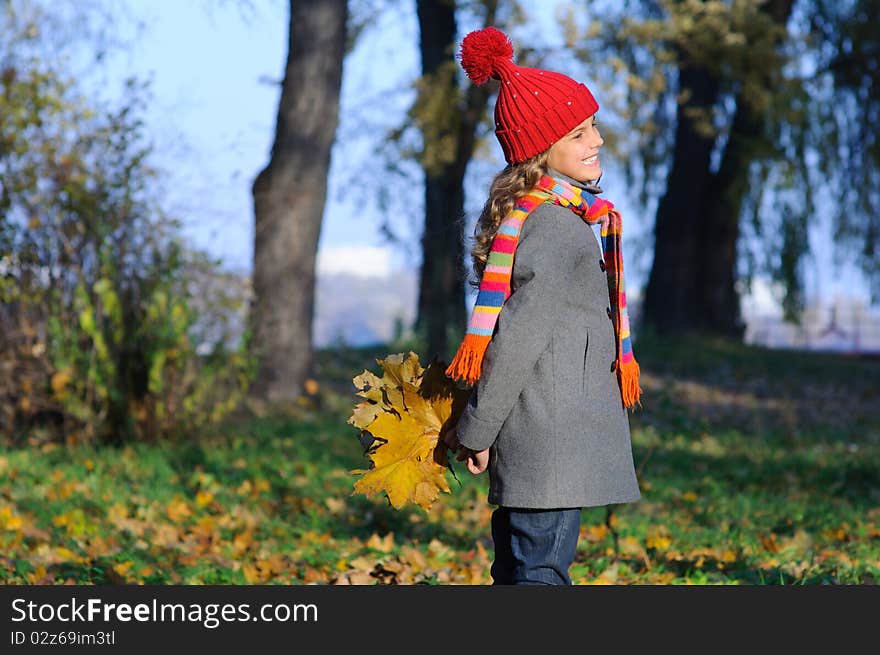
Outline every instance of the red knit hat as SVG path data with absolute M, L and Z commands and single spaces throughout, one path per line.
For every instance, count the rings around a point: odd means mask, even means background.
M 550 148 L 554 143 L 598 110 L 598 105 L 587 87 L 560 73 L 519 66 L 512 62 L 513 48 L 507 36 L 493 26 L 470 33 L 463 39 L 459 56 L 463 69 L 475 84 L 482 85 L 491 77 L 502 81 L 495 107 L 496 134 L 509 164 L 519 163 Z

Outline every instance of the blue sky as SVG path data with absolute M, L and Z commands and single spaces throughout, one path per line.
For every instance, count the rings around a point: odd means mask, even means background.
M 234 0 L 190 2 L 127 0 L 130 17 L 143 21 L 143 28 L 112 64 L 107 93 L 128 74 L 152 80 L 153 98 L 146 117 L 158 151 L 158 161 L 168 174 L 168 207 L 185 221 L 187 235 L 200 247 L 221 258 L 228 267 L 247 272 L 251 266 L 253 222 L 250 186 L 269 156 L 287 41 L 287 2 L 283 0 L 255 0 L 252 11 L 242 10 Z M 383 127 L 399 122 L 411 96 L 410 85 L 418 73 L 417 28 L 412 2 L 405 2 L 393 16 L 389 11 L 361 38 L 345 64 L 341 118 L 330 178 L 330 189 L 319 247 L 321 270 L 341 270 L 360 256 L 378 273 L 416 268 L 421 220 L 419 205 L 413 205 L 412 216 L 396 216 L 394 224 L 411 245 L 389 247 L 380 235 L 381 211 L 363 186 L 374 183 L 376 171 L 369 153 Z M 643 285 L 650 261 L 648 222 L 628 205 L 621 176 L 611 167 L 602 180 L 607 195 L 624 212 L 627 287 L 635 292 Z M 868 298 L 862 282 L 854 271 L 835 272 L 827 248 L 822 248 L 807 272 L 809 294 L 853 293 Z M 469 198 L 468 206 L 471 222 L 483 198 Z M 484 165 L 482 176 L 469 186 L 486 189 L 489 180 Z M 541 33 L 552 39 L 552 24 L 546 23 Z M 494 141 L 492 147 L 500 169 L 500 151 Z
M 128 1 L 131 17 L 145 21 L 139 35 L 114 63 L 110 84 L 128 75 L 151 80 L 153 99 L 146 116 L 157 147 L 157 161 L 169 176 L 168 207 L 184 220 L 188 234 L 196 244 L 221 258 L 231 269 L 250 270 L 253 232 L 251 183 L 269 157 L 287 44 L 287 2 L 276 0 L 260 1 L 253 12 L 240 10 L 234 2 Z M 361 184 L 369 183 L 371 133 L 360 130 L 357 122 L 392 113 L 401 117 L 410 96 L 407 85 L 418 74 L 414 36 L 415 18 L 405 14 L 389 15 L 367 32 L 346 67 L 339 134 L 331 170 L 329 195 L 319 250 L 342 248 L 347 254 L 357 245 L 383 269 L 404 264 L 403 252 L 385 262 L 379 229 L 380 217 L 376 206 L 364 208 L 356 199 Z M 362 107 L 366 98 L 373 99 L 373 107 Z M 366 63 L 378 61 L 387 63 L 377 68 Z

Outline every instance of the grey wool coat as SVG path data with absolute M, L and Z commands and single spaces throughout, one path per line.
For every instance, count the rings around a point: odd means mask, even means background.
M 604 262 L 594 228 L 568 208 L 544 202 L 525 219 L 514 258 L 510 296 L 504 304 L 482 364 L 482 374 L 456 427 L 459 443 L 476 451 L 490 448 L 488 503 L 519 508 L 571 508 L 631 502 L 640 498 L 631 449 L 628 415 L 621 399 L 616 373 L 611 370 L 616 348 Z M 581 183 L 551 170 L 553 175 L 583 188 Z

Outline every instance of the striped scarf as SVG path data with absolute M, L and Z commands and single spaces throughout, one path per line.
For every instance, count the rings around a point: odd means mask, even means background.
M 503 220 L 493 241 L 467 331 L 455 357 L 445 372 L 452 378 L 473 384 L 479 379 L 484 352 L 490 342 L 503 304 L 511 294 L 511 283 L 514 255 L 524 221 L 537 206 L 547 201 L 571 209 L 589 224 L 601 223 L 601 238 L 616 340 L 616 357 L 611 370 L 616 370 L 624 406 L 630 408 L 640 401 L 641 390 L 638 383 L 640 370 L 633 353 L 624 286 L 623 261 L 621 248 L 622 218 L 611 202 L 599 198 L 558 178 L 544 175 L 533 190 L 517 200 L 512 210 Z

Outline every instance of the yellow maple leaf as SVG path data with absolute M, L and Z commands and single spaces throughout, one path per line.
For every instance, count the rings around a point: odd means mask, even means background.
M 439 461 L 433 461 L 437 437 L 426 434 L 418 422 L 406 414 L 398 418 L 388 413 L 382 413 L 371 426 L 378 434 L 387 439 L 371 456 L 375 468 L 367 471 L 359 470 L 354 471 L 365 475 L 354 484 L 355 492 L 370 495 L 385 490 L 393 507 L 399 509 L 410 500 L 427 509 L 439 494 L 439 490 L 450 491 L 445 475 L 445 450 L 441 448 L 437 452 L 442 455 Z
M 33 572 L 26 574 L 26 578 L 30 584 L 39 584 L 47 575 L 47 570 L 44 564 L 39 564 L 35 567 Z
M 54 549 L 55 561 L 58 562 L 75 562 L 80 560 L 81 558 L 68 548 L 59 546 Z
M 607 525 L 601 524 L 597 525 L 583 526 L 580 530 L 580 535 L 587 541 L 596 543 L 605 539 L 608 533 Z
M 122 577 L 125 578 L 128 574 L 133 565 L 133 561 L 126 561 L 124 562 L 115 564 L 113 567 L 113 570 Z
M 720 562 L 730 563 L 735 562 L 737 558 L 735 551 L 728 549 L 722 552 L 719 558 Z
M 263 582 L 263 572 L 256 567 L 248 564 L 242 564 L 242 572 L 247 583 L 250 584 L 258 584 Z
M 435 359 L 426 369 L 421 366 L 417 355 L 411 351 L 405 356 L 400 352 L 375 361 L 384 369 L 382 378 L 366 370 L 352 381 L 365 401 L 356 405 L 348 422 L 373 438 L 373 443 L 367 445 L 372 469 L 351 471 L 362 476 L 354 485 L 354 492 L 371 495 L 385 491 L 393 507 L 399 509 L 410 501 L 428 510 L 442 491 L 450 491 L 445 474 L 447 464 L 445 444 L 438 445 L 440 432 L 444 426 L 456 420 L 470 397 L 470 390 L 457 388 L 452 380 L 445 375 L 446 364 Z
M 249 529 L 244 532 L 238 533 L 233 540 L 233 548 L 235 553 L 239 555 L 250 548 L 253 544 L 253 534 Z
M 195 500 L 198 507 L 202 508 L 208 505 L 213 502 L 214 496 L 211 492 L 203 491 L 198 491 Z
M 0 530 L 17 531 L 21 530 L 24 523 L 22 518 L 20 515 L 16 514 L 12 507 L 6 506 L 0 508 Z
M 645 544 L 647 548 L 653 548 L 659 551 L 663 551 L 668 550 L 672 543 L 672 541 L 663 525 L 655 528 L 649 529 Z
M 383 410 L 382 405 L 378 402 L 364 402 L 359 404 L 354 408 L 352 416 L 348 420 L 349 423 L 356 426 L 365 425 L 369 425 Z

